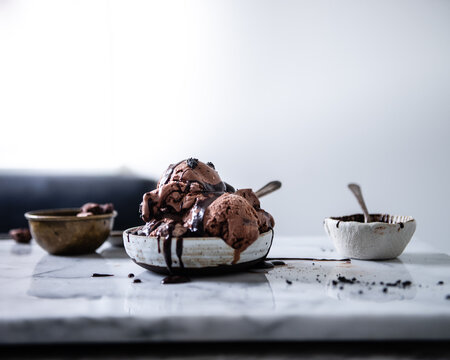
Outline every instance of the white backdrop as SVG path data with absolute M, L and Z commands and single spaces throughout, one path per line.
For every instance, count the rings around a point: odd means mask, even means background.
M 263 200 L 263 206 L 275 216 L 278 234 L 323 235 L 322 223 L 323 217 L 359 212 L 357 204 L 346 187 L 347 182 L 360 182 L 370 210 L 415 216 L 418 221 L 417 237 L 450 251 L 448 229 L 450 194 L 449 144 L 450 126 L 450 1 L 405 0 L 337 1 L 240 0 L 208 1 L 41 1 L 0 0 L 0 118 L 1 124 L 0 169 L 23 169 L 80 172 L 114 172 L 125 168 L 140 175 L 157 177 L 169 163 L 191 156 L 214 162 L 224 180 L 238 187 L 259 187 L 269 180 L 280 179 L 284 188 Z

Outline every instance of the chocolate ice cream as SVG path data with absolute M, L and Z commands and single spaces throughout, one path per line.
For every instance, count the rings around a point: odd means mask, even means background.
M 235 261 L 239 260 L 239 254 L 254 242 L 261 234 L 273 228 L 274 221 L 271 215 L 260 208 L 260 201 L 251 189 L 235 190 L 232 186 L 223 182 L 212 163 L 204 163 L 195 158 L 190 158 L 169 166 L 159 181 L 156 189 L 143 195 L 143 200 L 140 206 L 141 218 L 147 223 L 137 230 L 137 234 L 155 236 L 164 240 L 164 248 L 170 249 L 170 243 L 172 238 L 212 236 L 221 238 L 235 250 Z M 167 265 L 170 271 L 171 259 L 166 257 L 170 254 L 165 254 Z

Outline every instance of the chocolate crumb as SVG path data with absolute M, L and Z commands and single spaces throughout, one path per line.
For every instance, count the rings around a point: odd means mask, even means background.
M 338 281 L 342 283 L 346 283 L 351 284 L 358 283 L 361 281 L 358 281 L 355 277 L 351 279 L 348 279 L 344 276 L 338 276 Z
M 134 278 L 133 283 L 140 283 L 143 282 L 139 279 L 135 279 Z
M 398 223 L 400 224 L 400 228 L 402 228 L 403 230 L 404 226 L 404 223 L 402 222 Z
M 207 165 L 215 170 L 215 167 L 213 163 L 211 162 L 207 162 Z
M 345 288 L 342 286 L 340 286 L 339 289 L 342 290 Z
M 410 281 L 403 281 L 402 284 L 403 288 L 411 286 L 412 282 Z
M 128 278 L 134 278 L 135 275 L 133 273 L 129 273 L 128 276 Z
M 363 294 L 363 291 L 361 290 L 358 291 L 359 294 Z
M 339 225 L 341 221 L 338 221 L 336 224 L 336 228 L 339 228 Z
M 387 293 L 388 292 L 388 288 L 386 287 L 384 288 L 383 289 L 383 293 Z
M 287 279 L 286 278 L 286 283 L 289 285 L 293 284 L 292 283 L 292 281 Z
M 332 279 L 332 284 L 333 286 L 337 286 L 338 282 L 339 281 L 333 280 Z
M 450 295 L 449 293 L 446 297 L 446 300 L 450 300 Z
M 106 277 L 115 276 L 112 274 L 106 274 L 98 273 L 94 273 L 93 272 L 92 277 Z
M 445 283 L 442 281 L 440 281 L 436 284 L 438 285 L 442 285 Z
M 192 169 L 195 169 L 198 165 L 198 159 L 194 158 L 190 158 L 186 160 L 187 165 Z

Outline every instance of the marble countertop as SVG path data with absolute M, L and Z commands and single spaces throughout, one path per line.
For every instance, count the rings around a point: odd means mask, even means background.
M 128 258 L 123 248 L 113 247 L 107 242 L 94 254 L 74 257 L 50 256 L 36 244 L 21 245 L 9 240 L 0 241 L 0 344 L 41 343 L 175 341 L 213 341 L 342 340 L 377 340 L 450 339 L 450 257 L 414 239 L 399 259 L 388 261 L 338 261 L 330 240 L 325 237 L 276 237 L 268 258 L 288 258 L 335 259 L 334 261 L 300 260 L 284 260 L 286 265 L 215 277 L 194 277 L 190 283 L 166 285 L 159 283 L 163 277 L 139 267 Z M 114 275 L 107 277 L 91 277 L 95 273 Z M 142 283 L 133 283 L 134 279 L 140 279 Z M 339 281 L 340 276 L 350 281 Z

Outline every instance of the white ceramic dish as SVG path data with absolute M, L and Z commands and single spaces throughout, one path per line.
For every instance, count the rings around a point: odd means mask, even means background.
M 416 227 L 416 222 L 411 216 L 402 216 L 378 214 L 371 214 L 371 219 L 376 221 L 364 224 L 364 218 L 363 214 L 356 214 L 354 215 L 339 217 L 332 217 L 325 219 L 324 224 L 325 230 L 331 238 L 336 249 L 342 256 L 356 259 L 367 260 L 373 260 L 392 259 L 398 257 L 404 250 L 414 234 Z
M 225 243 L 223 239 L 216 237 L 187 237 L 180 240 L 174 237 L 171 242 L 164 243 L 162 238 L 158 241 L 157 237 L 138 235 L 133 234 L 137 228 L 132 228 L 124 231 L 123 236 L 123 241 L 125 249 L 130 258 L 139 265 L 152 271 L 165 274 L 169 272 L 164 254 L 164 246 L 170 246 L 170 260 L 173 273 L 200 274 L 207 274 L 237 271 L 250 267 L 265 259 L 270 249 L 273 238 L 273 229 L 260 235 L 258 239 L 245 250 L 244 250 L 237 259 L 235 250 Z

